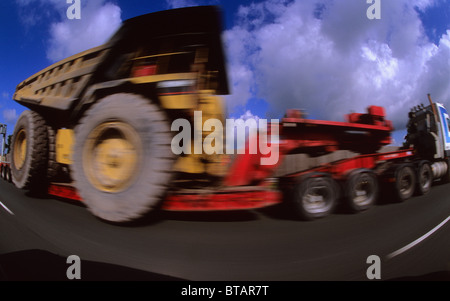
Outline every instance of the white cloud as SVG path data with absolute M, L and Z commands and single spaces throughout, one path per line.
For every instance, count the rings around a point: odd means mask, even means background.
M 408 0 L 382 1 L 382 20 L 368 20 L 365 13 L 369 6 L 366 1 L 298 0 L 292 1 L 268 0 L 263 2 L 241 6 L 236 17 L 238 22 L 235 27 L 225 32 L 224 38 L 226 42 L 232 93 L 227 99 L 229 111 L 244 105 L 252 97 L 264 98 L 269 102 L 272 113 L 279 117 L 289 108 L 304 108 L 312 117 L 335 120 L 343 120 L 344 114 L 354 111 L 364 112 L 369 105 L 383 105 L 389 117 L 397 128 L 405 127 L 408 109 L 418 104 L 427 102 L 426 94 L 430 92 L 435 100 L 450 106 L 450 88 L 448 82 L 450 75 L 450 32 L 443 36 L 438 47 L 428 40 L 416 9 L 425 9 L 435 2 L 430 0 Z
M 240 116 L 240 120 L 241 119 L 245 121 L 246 120 L 253 119 L 257 122 L 259 121 L 260 117 L 255 115 L 249 110 L 248 109 L 245 113 Z
M 121 25 L 121 10 L 117 5 L 100 1 L 89 1 L 86 5 L 82 7 L 80 20 L 74 20 L 64 19 L 60 22 L 52 24 L 50 30 L 50 38 L 49 47 L 47 51 L 47 57 L 52 61 L 57 61 L 69 56 L 93 47 L 103 44 Z
M 121 24 L 121 11 L 120 7 L 105 0 L 97 0 L 81 1 L 81 19 L 76 19 L 70 20 L 67 16 L 67 10 L 73 5 L 63 0 L 16 0 L 19 10 L 21 21 L 28 27 L 45 22 L 49 22 L 49 32 L 50 36 L 48 41 L 47 58 L 52 61 L 57 61 L 74 54 L 102 44 L 118 29 Z
M 17 114 L 16 109 L 4 109 L 2 113 L 4 121 L 8 123 L 14 123 L 17 119 L 18 118 Z

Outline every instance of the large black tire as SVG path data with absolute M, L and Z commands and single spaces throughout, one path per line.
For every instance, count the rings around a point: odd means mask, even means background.
M 173 176 L 172 168 L 174 156 L 171 147 L 171 134 L 169 122 L 164 112 L 154 103 L 139 95 L 123 93 L 108 96 L 100 100 L 88 110 L 75 130 L 75 140 L 73 156 L 72 173 L 76 188 L 91 212 L 96 216 L 102 219 L 113 222 L 127 222 L 138 218 L 157 206 L 164 196 Z
M 433 182 L 433 174 L 432 169 L 430 165 L 427 161 L 424 161 L 419 164 L 417 172 L 417 178 L 416 193 L 419 195 L 424 195 L 428 193 L 431 189 Z
M 299 219 L 309 221 L 325 217 L 332 213 L 336 205 L 339 193 L 338 187 L 335 181 L 330 177 L 326 175 L 318 175 L 314 174 L 301 178 L 294 187 L 291 201 L 293 205 L 294 212 Z
M 404 164 L 406 165 L 399 165 L 395 173 L 395 181 L 394 190 L 395 196 L 397 201 L 402 202 L 412 197 L 415 191 L 416 183 L 416 173 L 413 167 L 410 165 Z
M 6 171 L 5 176 L 7 178 L 5 178 L 8 183 L 11 183 L 12 182 L 11 169 L 8 167 L 6 167 Z
M 363 169 L 354 171 L 350 174 L 347 180 L 345 187 L 345 201 L 349 209 L 353 212 L 358 212 L 366 210 L 372 207 L 375 203 L 377 199 L 378 195 L 378 183 L 376 175 L 372 171 Z
M 45 191 L 47 181 L 48 147 L 48 134 L 47 125 L 43 117 L 34 111 L 25 110 L 19 117 L 13 133 L 11 152 L 11 168 L 12 180 L 18 188 L 27 189 L 34 191 Z

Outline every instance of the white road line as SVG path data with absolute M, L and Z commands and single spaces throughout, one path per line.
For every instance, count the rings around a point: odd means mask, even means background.
M 0 203 L 0 204 L 9 214 L 14 215 L 14 213 L 9 209 L 1 202 Z
M 427 238 L 435 232 L 450 220 L 450 216 L 447 217 L 447 218 L 438 225 L 428 232 L 419 238 L 402 248 L 398 250 L 387 255 L 387 259 L 391 259 L 396 256 L 405 252 L 421 242 Z

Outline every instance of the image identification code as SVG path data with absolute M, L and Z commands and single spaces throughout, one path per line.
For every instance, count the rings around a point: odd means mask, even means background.
M 225 286 L 225 289 L 219 289 L 208 287 L 196 287 L 189 285 L 187 287 L 183 287 L 181 291 L 181 296 L 208 296 L 209 298 L 213 298 L 214 294 L 230 296 L 267 296 L 269 286 L 254 286 L 250 285 L 244 286 L 240 286 L 236 285 L 232 286 Z

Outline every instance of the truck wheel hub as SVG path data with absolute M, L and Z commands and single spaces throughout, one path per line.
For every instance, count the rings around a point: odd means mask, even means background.
M 123 190 L 130 186 L 136 176 L 138 169 L 138 160 L 140 156 L 141 142 L 137 132 L 128 124 L 121 122 L 107 122 L 96 127 L 92 132 L 87 142 L 84 150 L 85 154 L 84 167 L 89 180 L 97 189 L 107 192 L 118 192 Z

